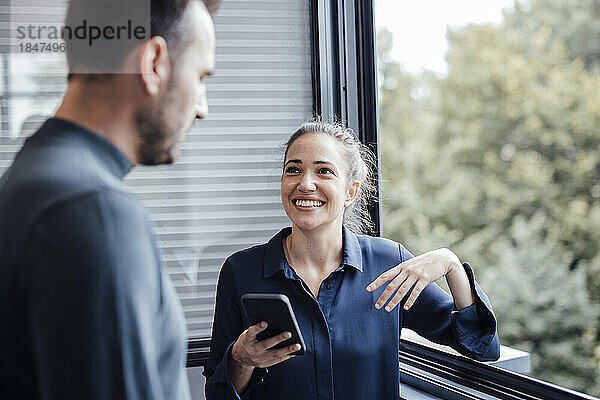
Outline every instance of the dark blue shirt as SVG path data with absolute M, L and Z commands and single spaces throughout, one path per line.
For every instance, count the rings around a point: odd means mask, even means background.
M 127 158 L 106 139 L 82 127 L 63 120 L 50 119 L 26 143 L 0 181 L 0 399 L 77 399 L 188 400 L 190 396 L 184 366 L 186 354 L 185 327 L 181 307 L 168 276 L 161 268 L 147 212 L 138 199 L 127 191 L 121 180 L 132 167 Z
M 248 387 L 240 397 L 248 399 L 283 399 L 290 400 L 367 398 L 371 400 L 386 400 L 399 398 L 399 341 L 401 328 L 406 327 L 435 342 L 451 346 L 462 354 L 480 360 L 496 360 L 499 356 L 499 342 L 496 330 L 496 321 L 488 299 L 474 279 L 472 269 L 466 263 L 464 266 L 477 299 L 474 304 L 460 311 L 455 310 L 452 297 L 434 283 L 426 287 L 410 310 L 406 311 L 399 305 L 391 313 L 375 309 L 374 305 L 384 287 L 370 293 L 364 289 L 383 272 L 408 259 L 413 257 L 402 245 L 386 239 L 354 234 L 345 228 L 343 232 L 343 262 L 322 283 L 316 300 L 307 286 L 288 264 L 284 255 L 282 239 L 291 233 L 291 228 L 285 228 L 267 243 L 235 253 L 224 262 L 219 278 L 210 357 L 204 371 L 206 378 L 206 396 L 208 400 L 238 399 L 228 373 L 228 364 L 231 347 L 238 337 L 250 324 L 241 308 L 240 297 L 246 293 L 282 293 L 289 297 L 307 348 L 306 353 L 265 369 L 255 369 Z

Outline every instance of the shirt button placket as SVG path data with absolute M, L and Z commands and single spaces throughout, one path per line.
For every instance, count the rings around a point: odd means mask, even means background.
M 320 351 L 316 352 L 317 374 L 317 381 L 318 385 L 317 396 L 318 400 L 333 400 L 334 396 L 333 372 L 331 346 L 332 348 L 332 336 L 330 336 L 329 318 L 335 292 L 335 285 L 330 277 L 322 283 L 318 298 L 318 302 L 320 306 L 324 320 L 323 330 L 319 330 L 316 346 Z

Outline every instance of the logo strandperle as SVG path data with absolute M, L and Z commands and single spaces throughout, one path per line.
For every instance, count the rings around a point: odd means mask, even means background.
M 29 24 L 28 26 L 18 25 L 16 29 L 17 33 L 15 37 L 19 40 L 41 40 L 45 39 L 54 40 L 72 40 L 76 39 L 81 40 L 85 40 L 89 46 L 93 45 L 94 41 L 101 39 L 110 40 L 147 40 L 148 34 L 145 27 L 140 25 L 134 26 L 132 20 L 128 19 L 126 24 L 113 26 L 109 25 L 101 27 L 90 24 L 84 19 L 81 24 L 74 26 L 61 26 L 63 27 Z
M 99 73 L 136 72 L 122 70 L 122 56 L 151 37 L 150 23 L 151 19 L 150 0 L 11 0 L 8 25 L 10 29 L 0 31 L 0 53 L 34 55 L 60 53 L 66 56 L 73 73 Z M 77 71 L 78 66 L 86 66 L 86 69 Z M 125 69 L 134 67 L 124 66 Z

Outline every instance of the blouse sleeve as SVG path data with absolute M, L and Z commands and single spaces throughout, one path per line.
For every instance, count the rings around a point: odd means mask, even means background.
M 207 400 L 234 400 L 249 399 L 253 387 L 262 381 L 269 370 L 260 368 L 255 368 L 250 381 L 245 391 L 241 395 L 237 393 L 229 375 L 229 362 L 231 350 L 238 337 L 245 329 L 242 322 L 239 298 L 239 294 L 234 286 L 234 279 L 228 259 L 224 265 L 219 276 L 217 288 L 216 305 L 213 326 L 209 360 L 204 368 L 203 374 L 206 378 L 205 393 Z
M 475 303 L 461 310 L 456 309 L 453 298 L 436 284 L 432 283 L 425 288 L 411 308 L 403 312 L 403 326 L 436 343 L 449 345 L 461 354 L 480 361 L 490 361 L 497 360 L 500 355 L 500 344 L 497 332 L 497 323 L 489 299 L 475 280 L 472 268 L 466 263 L 462 263 L 476 299 Z M 400 252 L 403 262 L 414 256 L 400 244 Z M 408 295 L 402 300 L 402 306 L 408 297 Z

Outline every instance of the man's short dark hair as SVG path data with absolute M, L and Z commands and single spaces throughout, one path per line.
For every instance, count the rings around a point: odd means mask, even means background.
M 64 27 L 73 27 L 80 26 L 85 19 L 88 26 L 92 25 L 105 26 L 101 21 L 110 21 L 111 17 L 134 14 L 136 7 L 143 8 L 150 4 L 150 36 L 161 36 L 166 40 L 170 53 L 176 57 L 182 41 L 190 27 L 185 26 L 183 17 L 187 8 L 192 1 L 202 1 L 211 14 L 215 12 L 220 4 L 221 0 L 77 0 L 70 0 Z M 67 60 L 69 68 L 69 79 L 75 74 L 85 73 L 91 76 L 102 75 L 108 71 L 118 71 L 129 53 L 138 42 L 122 41 L 115 45 L 115 41 L 104 41 L 105 47 L 100 43 L 92 52 L 86 40 L 74 40 L 64 34 L 64 39 L 70 49 L 67 53 Z
M 178 47 L 187 27 L 181 26 L 182 18 L 187 7 L 193 0 L 151 0 L 151 32 L 152 36 L 160 36 L 166 39 L 169 49 L 177 51 Z M 222 0 L 202 0 L 202 1 L 211 15 L 216 11 Z

